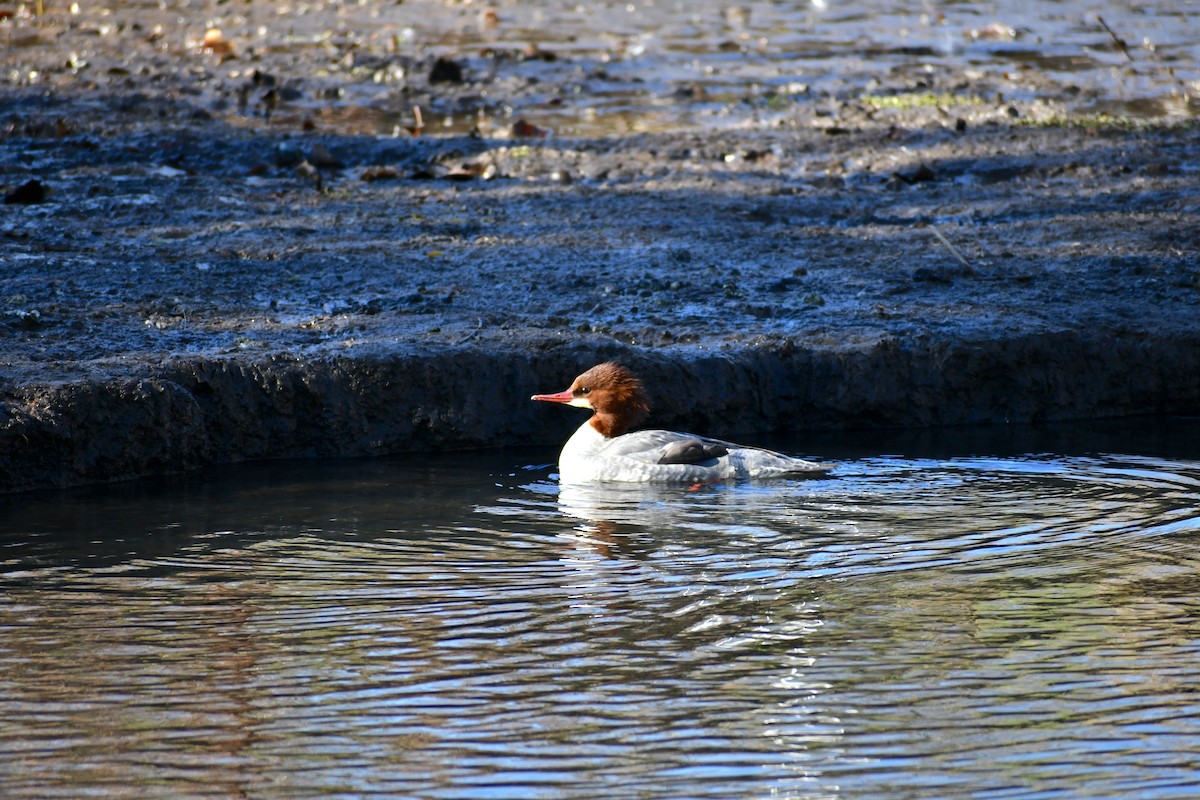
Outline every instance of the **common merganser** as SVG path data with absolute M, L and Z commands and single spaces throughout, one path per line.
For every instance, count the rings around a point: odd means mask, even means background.
M 784 455 L 764 449 L 739 445 L 705 437 L 662 430 L 627 431 L 647 418 L 650 408 L 650 401 L 641 381 L 629 370 L 620 364 L 608 362 L 593 367 L 577 377 L 568 389 L 558 393 L 533 395 L 532 400 L 560 403 L 594 410 L 593 414 L 564 445 L 559 462 L 560 481 L 567 483 L 602 481 L 702 483 L 731 478 L 754 478 L 829 471 L 831 466 Z

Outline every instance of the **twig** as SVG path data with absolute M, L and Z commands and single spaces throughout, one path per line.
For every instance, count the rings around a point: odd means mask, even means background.
M 455 345 L 460 345 L 465 343 L 475 337 L 484 327 L 484 322 L 483 318 L 479 318 L 478 325 L 474 330 L 467 334 L 457 341 L 456 340 Z
M 1116 45 L 1123 53 L 1130 62 L 1135 61 L 1128 48 L 1127 44 L 1123 38 L 1119 37 L 1101 16 L 1096 15 L 1096 18 L 1100 24 L 1108 33 Z
M 971 265 L 961 253 L 934 224 L 930 223 L 928 226 L 937 238 L 950 252 L 958 262 L 962 265 L 965 270 L 972 271 Z

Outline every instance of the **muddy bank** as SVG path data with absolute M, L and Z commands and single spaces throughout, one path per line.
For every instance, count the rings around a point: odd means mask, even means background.
M 866 124 L 849 131 L 729 132 L 522 143 L 465 137 L 404 139 L 244 132 L 211 121 L 162 133 L 13 135 L 0 142 L 9 187 L 37 180 L 51 189 L 42 202 L 4 206 L 0 386 L 0 486 L 11 489 L 115 479 L 249 458 L 361 454 L 558 441 L 579 419 L 529 404 L 531 392 L 560 388 L 582 367 L 614 355 L 644 366 L 661 399 L 654 423 L 714 433 L 1036 420 L 1194 410 L 1200 405 L 1197 138 L 1190 127 L 1110 129 L 924 125 L 899 132 Z M 315 173 L 299 165 L 323 150 L 339 160 Z
M 651 425 L 702 430 L 718 435 L 778 430 L 790 433 L 849 426 L 903 426 L 1044 421 L 1143 413 L 1196 412 L 1200 407 L 1200 337 L 1129 337 L 1069 332 L 972 341 L 913 342 L 890 339 L 869 347 L 813 348 L 777 345 L 706 354 L 685 347 L 654 351 L 607 343 L 532 343 L 528 352 L 460 347 L 413 354 L 386 353 L 313 359 L 279 357 L 264 361 L 235 358 L 183 360 L 145 370 L 145 377 L 21 388 L 8 394 L 0 434 L 0 486 L 17 489 L 121 479 L 255 458 L 377 455 L 398 452 L 558 442 L 583 418 L 573 413 L 554 413 L 527 400 L 532 390 L 561 388 L 574 374 L 600 360 L 617 357 L 644 372 L 657 401 Z
M 653 424 L 723 434 L 876 426 L 1048 420 L 1200 409 L 1200 147 L 1186 41 L 1130 55 L 1113 50 L 1107 32 L 1078 29 L 1111 49 L 1088 46 L 1087 75 L 1006 67 L 1015 50 L 976 52 L 983 40 L 941 51 L 899 45 L 881 52 L 886 72 L 860 60 L 805 87 L 761 89 L 775 51 L 704 50 L 726 66 L 722 87 L 673 78 L 652 91 L 633 73 L 649 64 L 679 69 L 687 36 L 654 55 L 591 45 L 511 58 L 473 38 L 408 45 L 372 35 L 359 46 L 254 45 L 245 20 L 235 56 L 194 32 L 176 41 L 136 20 L 91 19 L 92 8 L 55 21 L 0 15 L 0 31 L 15 37 L 0 91 L 0 433 L 0 490 L 75 484 L 261 457 L 371 454 L 560 441 L 580 418 L 529 403 L 530 393 L 561 388 L 584 366 L 615 356 L 642 367 L 660 400 Z M 361 123 L 365 64 L 397 66 L 390 109 L 436 108 L 466 125 L 377 136 Z M 575 136 L 555 131 L 550 117 L 594 119 L 597 86 L 657 116 L 652 134 L 579 124 Z M 1133 86 L 1154 109 L 1147 117 L 1112 114 L 1133 107 Z M 1120 74 L 1123 102 L 1111 104 L 1102 76 Z M 764 35 L 778 29 L 765 5 L 751 17 Z M 485 125 L 472 104 L 485 95 L 495 116 Z M 495 111 L 509 101 L 530 118 Z M 1065 44 L 1036 44 L 1048 59 Z
M 0 146 L 9 191 L 36 180 L 50 189 L 41 202 L 8 204 L 1 213 L 0 487 L 13 489 L 121 478 L 248 458 L 363 454 L 557 441 L 580 420 L 529 404 L 531 392 L 562 388 L 581 367 L 613 355 L 643 366 L 661 398 L 654 424 L 725 433 L 862 426 L 1049 420 L 1200 408 L 1200 193 L 1196 189 L 1197 138 L 1191 126 L 1115 129 L 924 125 L 900 131 L 869 124 L 847 131 L 729 132 L 521 143 L 465 137 L 404 139 L 244 132 L 211 121 L 162 133 L 9 135 Z M 322 151 L 339 160 L 320 169 L 303 166 Z

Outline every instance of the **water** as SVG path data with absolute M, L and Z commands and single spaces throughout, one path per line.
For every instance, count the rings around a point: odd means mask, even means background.
M 811 115 L 835 115 L 842 101 L 873 92 L 931 91 L 965 100 L 1047 100 L 1083 114 L 1103 113 L 1155 118 L 1195 114 L 1186 98 L 1200 90 L 1200 27 L 1192 23 L 1196 9 L 1176 2 L 1016 0 L 988 3 L 794 0 L 716 4 L 679 0 L 569 4 L 535 2 L 497 3 L 498 24 L 482 24 L 478 6 L 419 0 L 388 10 L 371 8 L 369 20 L 359 20 L 348 10 L 352 30 L 367 32 L 362 47 L 392 35 L 400 53 L 449 52 L 487 86 L 477 96 L 452 101 L 435 93 L 426 109 L 432 131 L 460 131 L 497 126 L 519 116 L 563 134 L 582 135 L 676 130 L 685 127 L 811 124 Z M 358 125 L 383 133 L 411 123 L 412 97 L 399 92 L 385 74 L 373 82 L 344 85 L 344 108 L 328 112 L 342 125 Z M 556 57 L 550 62 L 516 56 L 530 45 Z
M 840 460 L 831 478 L 697 488 L 633 487 L 559 491 L 544 451 L 251 466 L 162 481 L 0 499 L 0 787 L 6 797 L 836 798 L 979 797 L 1186 797 L 1200 781 L 1200 424 L 1174 419 L 1164 427 L 957 431 L 887 439 L 874 435 L 852 450 L 842 437 L 809 441 L 805 450 Z
M 865 94 L 927 93 L 952 107 L 948 119 L 1019 102 L 1047 101 L 1054 114 L 1114 114 L 1153 119 L 1194 118 L 1200 89 L 1200 25 L 1195 24 L 1196 0 L 998 0 L 994 2 L 866 0 L 747 0 L 717 4 L 695 0 L 608 0 L 593 2 L 412 0 L 390 3 L 311 1 L 295 3 L 133 0 L 115 5 L 44 3 L 43 14 L 15 13 L 0 29 L 5 80 L 50 91 L 94 81 L 103 92 L 178 92 L 212 113 L 232 120 L 263 115 L 264 75 L 286 89 L 270 117 L 275 125 L 293 131 L 308 118 L 321 130 L 389 135 L 416 125 L 416 106 L 428 133 L 501 132 L 519 118 L 566 136 L 596 136 L 693 128 L 810 125 L 838 116 Z M 436 57 L 452 58 L 464 71 L 465 83 L 427 81 Z M 237 56 L 225 60 L 203 50 L 204 31 L 218 27 Z

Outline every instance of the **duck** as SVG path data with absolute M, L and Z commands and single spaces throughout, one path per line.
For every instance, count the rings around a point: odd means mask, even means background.
M 566 442 L 559 457 L 559 482 L 574 484 L 613 481 L 625 482 L 705 484 L 734 479 L 752 479 L 828 473 L 832 465 L 802 459 L 759 447 L 747 446 L 698 435 L 664 430 L 633 430 L 649 416 L 652 403 L 641 379 L 623 364 L 610 361 L 596 365 L 576 377 L 567 389 L 557 393 L 533 394 L 531 400 L 567 405 L 592 410 L 592 414 Z

